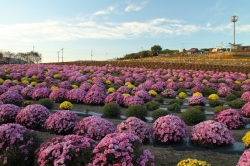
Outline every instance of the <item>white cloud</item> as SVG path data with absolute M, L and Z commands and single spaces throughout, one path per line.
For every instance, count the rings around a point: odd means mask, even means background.
M 212 26 L 211 25 L 211 23 L 209 22 L 205 25 L 208 27 Z
M 144 7 L 148 2 L 149 1 L 144 1 L 139 4 L 131 3 L 130 4 L 130 1 L 128 5 L 125 9 L 126 12 L 133 11 L 138 11 L 144 8 Z
M 226 6 L 222 6 L 221 4 L 221 0 L 219 0 L 219 2 L 218 0 L 214 6 L 210 8 L 210 10 L 221 11 L 226 9 Z M 223 4 L 225 4 L 224 2 Z

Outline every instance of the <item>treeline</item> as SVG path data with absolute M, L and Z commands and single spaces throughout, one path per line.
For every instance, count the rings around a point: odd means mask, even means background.
M 150 50 L 143 50 L 136 53 L 133 53 L 127 54 L 120 58 L 117 58 L 117 60 L 132 59 L 136 59 L 149 57 L 158 56 L 160 54 L 172 54 L 177 53 L 180 51 L 178 50 L 173 50 L 165 49 L 163 50 L 161 46 L 157 45 L 153 45 L 155 46 L 152 46 Z
M 20 53 L 14 53 L 9 51 L 7 52 L 0 52 L 0 59 L 2 62 L 4 58 L 6 62 L 7 61 L 12 61 L 14 59 L 15 61 L 19 60 L 21 61 L 25 61 L 27 63 L 38 63 L 42 61 L 42 54 L 33 51 L 24 53 L 18 52 Z

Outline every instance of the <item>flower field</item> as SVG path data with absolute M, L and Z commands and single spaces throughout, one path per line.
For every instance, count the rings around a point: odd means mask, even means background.
M 86 165 L 90 166 L 101 165 L 134 165 L 143 166 L 164 165 L 162 154 L 172 153 L 177 154 L 187 154 L 178 157 L 171 163 L 166 161 L 165 165 L 187 165 L 191 163 L 215 164 L 215 161 L 191 154 L 183 152 L 170 151 L 171 145 L 181 144 L 189 139 L 190 144 L 204 149 L 234 146 L 235 141 L 245 144 L 246 150 L 242 149 L 241 157 L 234 160 L 235 165 L 250 165 L 249 153 L 249 135 L 245 126 L 249 123 L 250 107 L 250 75 L 248 66 L 243 66 L 239 71 L 235 71 L 239 66 L 214 66 L 210 64 L 200 64 L 200 63 L 184 65 L 180 63 L 172 64 L 164 62 L 150 62 L 132 63 L 124 62 L 115 62 L 105 65 L 100 62 L 76 64 L 44 64 L 4 65 L 0 67 L 0 165 L 16 165 L 18 160 L 18 165 Z M 159 148 L 152 146 L 153 142 L 164 146 L 169 145 L 161 155 Z M 103 116 L 94 116 L 82 117 L 78 114 L 91 115 L 90 111 Z

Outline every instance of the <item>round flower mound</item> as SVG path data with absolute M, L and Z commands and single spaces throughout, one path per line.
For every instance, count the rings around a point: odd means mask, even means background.
M 45 121 L 44 128 L 49 131 L 56 134 L 61 134 L 65 135 L 67 134 L 71 134 L 73 130 L 77 123 L 77 116 L 74 112 L 67 110 L 61 110 L 49 116 L 47 120 Z
M 19 106 L 20 104 L 21 106 L 24 101 L 23 97 L 18 93 L 16 92 L 12 92 L 8 91 L 6 92 L 1 95 L 0 96 L 0 100 L 5 104 L 14 104 Z
M 123 102 L 124 98 L 122 94 L 118 92 L 114 92 L 110 94 L 105 98 L 105 104 L 110 103 L 112 102 L 117 104 L 121 105 L 125 102 L 124 101 Z
M 234 143 L 235 141 L 232 134 L 229 130 L 225 124 L 212 120 L 208 120 L 197 124 L 193 126 L 190 132 L 190 141 L 195 144 L 200 146 L 207 147 L 213 147 L 217 146 L 230 145 Z
M 0 95 L 6 92 L 7 90 L 8 92 L 8 87 L 4 85 L 0 85 Z
M 250 149 L 248 149 L 244 151 L 239 160 L 236 166 L 249 166 L 250 164 L 249 155 L 250 157 Z
M 44 166 L 63 165 L 67 166 L 70 165 L 75 166 L 79 165 L 84 166 L 91 162 L 91 160 L 93 156 L 92 152 L 94 148 L 97 144 L 97 142 L 89 138 L 83 137 L 84 136 L 72 135 L 68 135 L 66 136 L 59 136 L 52 138 L 49 140 L 41 144 L 39 148 L 35 151 L 35 165 L 38 166 Z
M 49 96 L 50 99 L 58 103 L 62 102 L 66 100 L 66 95 L 68 91 L 68 90 L 63 88 L 59 88 L 59 89 L 52 91 Z
M 21 92 L 24 88 L 24 87 L 20 85 L 16 85 L 11 87 L 7 90 L 11 92 L 16 92 L 20 94 L 21 94 Z
M 248 102 L 241 108 L 241 112 L 243 115 L 244 116 L 249 118 L 250 116 L 250 102 Z
M 139 97 L 144 101 L 146 102 L 152 100 L 152 96 L 145 90 L 142 90 L 138 91 L 134 94 Z
M 219 96 L 216 94 L 212 94 L 208 96 L 208 99 L 211 100 L 219 100 Z
M 231 88 L 227 86 L 224 86 L 219 88 L 217 93 L 218 93 L 219 96 L 224 97 L 227 95 L 232 93 L 232 89 Z
M 68 81 L 62 81 L 64 82 L 59 82 L 58 85 L 59 88 L 70 89 L 72 88 L 72 84 Z
M 25 99 L 31 99 L 32 97 L 32 95 L 36 88 L 31 86 L 28 86 L 24 88 L 21 92 L 21 94 L 24 98 Z
M 91 91 L 93 90 L 89 90 L 85 96 L 83 101 L 85 102 L 83 103 L 90 104 L 103 104 L 105 100 L 106 96 L 105 92 L 103 91 L 99 91 L 95 90 Z
M 188 132 L 187 127 L 184 121 L 179 117 L 172 115 L 168 115 L 160 117 L 158 119 L 157 118 L 153 124 L 153 138 L 157 141 L 164 143 L 173 142 L 179 142 L 184 140 L 187 136 Z
M 71 110 L 73 108 L 73 104 L 67 101 L 62 102 L 59 106 L 61 109 L 67 110 Z
M 250 102 L 250 92 L 248 91 L 249 92 L 245 92 L 241 95 L 241 99 L 247 102 Z
M 51 94 L 51 89 L 49 88 L 38 88 L 33 92 L 32 97 L 32 99 L 37 100 L 44 98 L 49 98 L 50 92 Z
M 118 125 L 115 132 L 118 133 L 131 133 L 136 135 L 143 141 L 145 141 L 149 139 L 151 135 L 151 130 L 147 123 L 138 118 L 134 117 L 129 117 L 129 118 L 122 122 Z
M 86 94 L 86 91 L 82 89 L 73 89 L 69 91 L 68 91 L 66 95 L 67 100 L 68 100 L 73 103 L 83 103 L 84 98 Z
M 242 140 L 246 147 L 249 147 L 250 143 L 250 131 L 248 132 L 247 132 L 243 138 L 242 139 Z
M 124 98 L 124 105 L 128 107 L 134 105 L 139 105 L 137 104 L 142 105 L 144 104 L 144 101 L 140 98 L 137 96 L 127 96 L 125 97 Z
M 18 123 L 28 128 L 33 129 L 38 129 L 43 128 L 45 120 L 48 118 L 50 113 L 48 109 L 42 105 L 38 104 L 31 104 L 33 105 L 28 105 L 28 106 L 24 108 L 20 111 L 18 113 L 15 120 L 16 120 L 16 123 Z
M 191 106 L 198 105 L 205 105 L 206 103 L 206 98 L 205 98 L 202 96 L 193 96 L 189 98 L 188 101 L 189 105 L 193 105 Z
M 37 147 L 39 147 L 40 141 L 34 132 L 29 132 L 25 127 L 18 124 L 14 124 L 10 123 L 8 124 L 4 124 L 0 126 L 0 165 L 15 166 L 25 166 L 32 165 L 33 158 L 34 152 Z
M 125 93 L 130 93 L 131 91 L 131 89 L 126 86 L 122 86 L 116 90 L 118 91 L 116 92 Z
M 94 157 L 93 158 L 93 165 L 123 165 L 146 166 L 151 165 L 149 166 L 154 166 L 154 156 L 147 150 L 142 150 L 141 146 L 141 142 L 139 138 L 135 135 L 131 133 L 113 133 L 105 136 L 100 142 L 94 149 L 93 152 Z
M 165 90 L 161 92 L 161 94 L 163 97 L 170 98 L 175 98 L 177 96 L 177 92 L 172 89 L 165 89 Z
M 216 122 L 220 122 L 226 125 L 230 129 L 237 129 L 244 128 L 246 124 L 247 120 L 240 112 L 234 109 L 226 109 L 228 110 L 224 110 L 214 116 L 213 115 L 213 120 L 218 121 Z
M 21 109 L 17 106 L 13 104 L 2 104 L 4 105 L 0 105 L 0 124 L 9 123 L 14 123 L 15 121 L 15 119 L 17 115 L 20 110 Z
M 200 166 L 211 166 L 211 165 L 206 163 L 206 161 L 203 161 L 195 159 L 187 158 L 189 159 L 185 159 L 181 161 L 176 165 L 179 166 L 197 166 L 195 165 Z
M 91 138 L 95 140 L 99 140 L 106 136 L 106 135 L 114 132 L 115 130 L 114 124 L 109 121 L 98 116 L 89 116 L 91 117 L 87 117 L 78 122 L 74 129 L 74 133 L 78 135 L 80 135 Z

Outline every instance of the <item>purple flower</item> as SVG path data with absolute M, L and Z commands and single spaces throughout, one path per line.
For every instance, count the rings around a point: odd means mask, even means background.
M 241 99 L 247 102 L 250 102 L 250 91 L 246 91 L 248 92 L 244 92 L 241 96 Z
M 247 102 L 241 109 L 241 113 L 246 117 L 250 117 L 250 102 Z
M 122 86 L 118 88 L 117 91 L 118 92 L 123 94 L 124 93 L 128 93 L 128 95 L 131 91 L 131 89 L 126 86 Z
M 110 94 L 105 98 L 105 104 L 110 103 L 112 102 L 120 105 L 124 104 L 124 98 L 122 94 L 118 92 L 114 92 Z
M 59 82 L 58 85 L 59 88 L 70 89 L 72 89 L 72 84 L 68 81 L 62 81 L 64 82 Z
M 88 82 L 85 82 L 81 84 L 79 88 L 85 90 L 87 92 L 92 86 L 92 84 Z
M 137 92 L 136 91 L 135 96 L 141 97 L 140 98 L 145 102 L 152 100 L 152 96 L 145 90 L 141 90 Z
M 73 90 L 69 90 L 66 94 L 66 96 L 67 100 L 73 103 L 83 103 L 84 98 L 86 94 L 86 91 L 82 89 L 71 89 Z
M 105 91 L 100 91 L 94 90 L 96 91 L 89 90 L 85 96 L 83 101 L 85 102 L 83 103 L 90 104 L 103 104 L 106 97 Z
M 32 98 L 32 94 L 33 94 L 36 88 L 31 86 L 26 86 L 28 87 L 23 88 L 21 92 L 21 95 L 26 99 L 31 99 Z
M 161 92 L 161 94 L 163 97 L 170 98 L 175 98 L 177 96 L 177 92 L 172 89 L 165 89 L 165 90 Z
M 58 103 L 60 103 L 66 100 L 66 95 L 68 91 L 68 90 L 63 88 L 59 88 L 59 89 L 52 91 L 49 96 L 50 99 Z
M 4 105 L 0 105 L 0 124 L 9 123 L 14 123 L 15 121 L 15 119 L 17 115 L 20 110 L 21 109 L 17 106 L 13 104 L 2 104 Z
M 32 95 L 32 99 L 37 100 L 41 99 L 42 98 L 49 98 L 49 96 L 52 90 L 49 88 L 39 88 L 35 89 L 35 90 Z
M 144 101 L 140 98 L 137 96 L 128 96 L 124 97 L 124 105 L 128 107 L 134 105 L 138 105 L 136 104 L 143 105 L 144 103 Z
M 0 96 L 0 100 L 5 104 L 11 104 L 20 105 L 22 104 L 24 100 L 22 96 L 18 93 L 16 92 L 12 92 L 8 91 L 6 92 L 1 95 Z
M 189 98 L 188 101 L 189 105 L 205 105 L 206 103 L 206 98 L 205 98 L 202 96 L 193 96 Z

